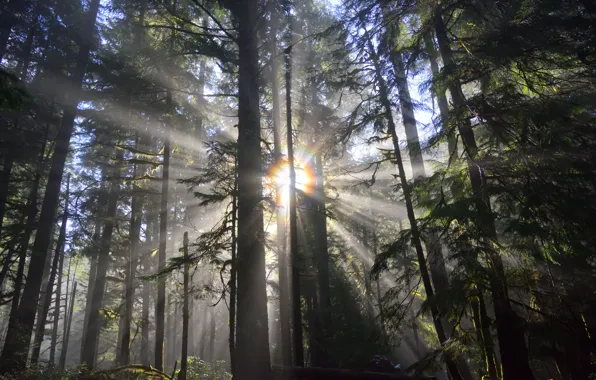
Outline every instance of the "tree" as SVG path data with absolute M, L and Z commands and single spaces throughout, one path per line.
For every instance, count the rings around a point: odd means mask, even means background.
M 261 159 L 259 93 L 259 79 L 257 25 L 257 7 L 250 0 L 226 4 L 238 24 L 237 44 L 239 49 L 238 82 L 239 105 L 238 112 L 238 225 L 237 314 L 237 324 L 235 354 L 237 375 L 239 379 L 259 378 L 266 379 L 271 378 L 267 322 L 265 267 L 265 254 L 263 244 L 263 213 L 260 203 L 262 197 L 261 172 Z
M 103 228 L 100 243 L 100 250 L 98 254 L 96 274 L 93 289 L 93 293 L 88 294 L 88 297 L 92 297 L 87 324 L 85 342 L 82 351 L 82 362 L 90 369 L 94 369 L 97 354 L 96 350 L 100 332 L 100 309 L 103 303 L 106 285 L 106 276 L 110 260 L 110 244 L 114 230 L 118 199 L 120 194 L 120 182 L 121 172 L 118 167 L 123 157 L 123 153 L 122 149 L 118 149 L 116 153 L 114 168 L 112 171 L 113 180 L 110 187 L 107 203 L 106 218 Z
M 68 154 L 69 143 L 71 138 L 76 114 L 76 109 L 79 99 L 77 94 L 70 94 L 59 132 L 55 142 L 54 154 L 52 158 L 48 182 L 39 220 L 39 227 L 37 231 L 26 282 L 21 302 L 15 319 L 9 324 L 7 338 L 0 359 L 2 363 L 2 373 L 9 373 L 16 369 L 24 368 L 29 345 L 26 338 L 31 335 L 34 321 L 36 304 L 39 296 L 43 266 L 47 252 L 53 222 L 56 210 L 65 161 Z M 77 58 L 77 63 L 70 80 L 74 89 L 80 88 L 84 76 L 89 53 L 91 49 L 91 38 L 95 29 L 95 22 L 99 7 L 99 0 L 93 0 L 85 16 L 85 25 L 87 29 L 86 37 L 82 39 Z

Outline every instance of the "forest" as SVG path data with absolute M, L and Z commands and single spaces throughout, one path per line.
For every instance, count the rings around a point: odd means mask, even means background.
M 289 379 L 596 380 L 596 2 L 585 0 L 1 0 L 0 9 L 0 379 L 157 379 L 274 380 Z

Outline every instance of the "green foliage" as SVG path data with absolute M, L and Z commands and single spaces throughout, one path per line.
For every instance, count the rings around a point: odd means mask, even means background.
M 188 369 L 186 378 L 189 380 L 198 380 L 202 379 L 219 380 L 232 380 L 232 375 L 227 370 L 227 363 L 223 361 L 217 361 L 213 363 L 209 363 L 195 357 L 188 357 Z
M 0 71 L 0 110 L 17 110 L 22 109 L 27 101 L 31 100 L 31 97 L 17 77 L 1 68 Z

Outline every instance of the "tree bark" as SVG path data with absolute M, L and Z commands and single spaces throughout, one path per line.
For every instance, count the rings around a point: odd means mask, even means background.
M 17 314 L 24 275 L 25 264 L 27 257 L 27 252 L 31 235 L 36 226 L 35 225 L 38 210 L 37 207 L 39 190 L 44 163 L 45 154 L 45 150 L 47 142 L 48 128 L 46 128 L 44 139 L 42 143 L 36 166 L 37 166 L 34 181 L 29 193 L 27 205 L 27 213 L 26 226 L 20 241 L 19 256 L 19 261 L 17 271 L 14 282 L 14 292 L 11 307 L 9 320 L 16 318 Z
M 498 240 L 493 217 L 488 198 L 484 194 L 483 186 L 484 180 L 481 165 L 478 161 L 478 149 L 470 120 L 467 116 L 468 112 L 464 111 L 464 119 L 459 121 L 457 127 L 466 151 L 468 164 L 468 172 L 474 196 L 477 198 L 476 205 L 480 218 L 479 222 L 484 230 L 486 251 L 491 269 L 489 275 L 491 292 L 494 306 L 504 379 L 535 379 L 529 364 L 529 357 L 525 339 L 525 334 L 521 319 L 514 311 L 509 301 L 508 288 L 502 258 L 492 245 Z M 437 8 L 434 21 L 440 51 L 445 67 L 453 65 L 453 54 L 445 25 L 441 13 L 441 7 Z M 460 110 L 466 110 L 465 98 L 460 85 L 451 81 L 449 88 L 455 107 Z
M 432 75 L 437 76 L 440 72 L 437 61 L 438 61 L 437 52 L 430 32 L 428 32 L 423 34 L 424 47 L 427 54 Z M 439 112 L 444 131 L 448 127 L 449 109 L 447 98 L 445 91 L 440 90 L 433 86 L 431 90 L 437 98 L 437 103 L 439 108 Z M 453 131 L 447 130 L 448 142 L 448 155 L 451 159 L 458 156 L 456 141 Z
M 230 282 L 230 296 L 229 319 L 229 342 L 231 373 L 233 377 L 236 375 L 235 365 L 236 361 L 235 356 L 235 330 L 236 326 L 237 284 L 237 215 L 237 193 L 238 185 L 236 176 L 234 184 L 234 192 L 232 195 L 232 201 L 231 242 L 231 259 Z M 237 159 L 235 162 L 235 170 L 237 167 Z
M 294 163 L 293 140 L 292 118 L 291 89 L 292 74 L 291 69 L 292 61 L 291 57 L 292 41 L 284 53 L 285 57 L 286 99 L 287 134 L 288 163 L 290 176 L 289 193 L 289 224 L 291 268 L 291 288 L 293 345 L 294 355 L 294 366 L 303 367 L 304 363 L 302 323 L 300 288 L 300 265 L 298 253 L 298 242 L 296 198 L 296 175 Z
M 176 300 L 176 296 L 173 296 L 174 302 L 173 306 L 174 310 L 173 316 L 172 333 L 171 350 L 172 364 L 174 367 L 178 357 L 177 352 L 179 347 L 178 342 L 178 333 L 177 326 L 178 328 L 179 307 Z M 177 278 L 175 283 L 179 282 Z
M 121 171 L 117 167 L 114 171 L 113 180 L 108 198 L 108 202 L 105 222 L 103 228 L 100 244 L 100 250 L 98 255 L 96 272 L 86 331 L 85 342 L 82 351 L 82 361 L 90 369 L 94 369 L 97 353 L 97 344 L 99 339 L 100 327 L 100 309 L 102 306 L 105 293 L 106 277 L 110 260 L 110 251 L 111 241 L 115 224 L 115 219 L 118 199 L 120 192 L 120 181 Z M 123 155 L 123 151 L 118 149 L 115 167 L 121 164 Z
M 216 321 L 215 306 L 211 306 L 209 309 L 210 324 L 209 329 L 209 340 L 208 359 L 211 363 L 215 363 L 215 341 L 216 325 Z
M 142 207 L 141 200 L 133 180 L 133 185 L 131 205 L 131 214 L 129 238 L 129 255 L 126 265 L 125 286 L 124 319 L 122 335 L 122 339 L 120 343 L 119 365 L 128 365 L 130 361 L 130 351 L 129 349 L 131 337 L 131 327 L 134 302 L 134 279 L 137 266 L 137 252 L 140 239 L 141 219 L 139 213 Z M 134 163 L 133 172 L 133 178 L 137 178 L 137 165 Z
M 166 263 L 168 203 L 169 180 L 170 160 L 170 137 L 171 119 L 168 115 L 168 124 L 164 125 L 166 129 L 165 136 L 162 171 L 163 169 L 160 208 L 160 228 L 158 260 L 158 271 L 164 270 Z M 159 279 L 157 283 L 157 292 L 156 313 L 155 317 L 156 323 L 155 358 L 155 365 L 158 370 L 163 370 L 164 350 L 164 340 L 165 328 L 164 324 L 166 295 L 165 294 L 165 279 Z M 172 95 L 169 89 L 166 95 L 166 108 L 168 113 L 172 113 Z
M 279 302 L 280 313 L 279 317 L 280 323 L 280 344 L 282 365 L 287 366 L 292 364 L 290 313 L 290 306 L 289 301 L 290 297 L 288 273 L 288 263 L 287 252 L 285 252 L 286 226 L 285 220 L 286 216 L 283 201 L 283 190 L 280 185 L 275 188 L 276 194 L 276 247 L 278 256 Z M 276 0 L 270 1 L 271 13 L 271 34 L 270 38 L 271 62 L 271 75 L 272 111 L 274 146 L 274 158 L 278 166 L 281 165 L 282 159 L 281 134 L 280 95 L 279 80 L 278 76 L 280 72 L 276 37 L 279 26 L 279 21 L 280 15 Z
M 64 257 L 65 251 L 63 242 L 58 271 L 58 276 L 56 284 L 56 292 L 55 305 L 53 319 L 53 324 L 51 342 L 50 347 L 49 364 L 52 368 L 56 364 L 55 359 L 56 347 L 58 343 L 57 341 L 58 335 L 58 323 L 60 315 L 61 302 L 62 274 L 63 276 Z
M 486 379 L 491 380 L 497 380 L 499 379 L 494 352 L 492 337 L 490 333 L 490 326 L 488 317 L 486 314 L 486 307 L 484 304 L 483 294 L 479 293 L 478 297 L 472 300 L 472 314 L 477 336 L 484 360 L 485 364 L 485 370 L 488 375 L 487 375 Z
M 62 347 L 60 358 L 59 367 L 60 371 L 65 369 L 67 353 L 68 351 L 68 346 L 71 328 L 73 316 L 74 308 L 74 303 L 76 295 L 77 282 L 75 280 L 73 287 L 71 295 L 70 304 L 69 310 L 67 316 L 68 316 L 67 321 L 65 319 L 65 323 L 67 323 L 64 337 Z
M 167 297 L 165 315 L 165 325 L 167 328 L 164 332 L 164 367 L 166 371 L 169 371 L 171 363 L 173 365 L 173 354 L 172 345 L 173 337 L 172 330 L 173 332 L 172 303 L 172 293 L 166 295 Z
M 141 351 L 140 356 L 141 362 L 144 366 L 148 366 L 150 364 L 149 355 L 149 323 L 151 284 L 150 282 L 143 282 L 143 297 L 141 334 L 142 338 L 141 345 Z M 148 216 L 146 234 L 146 242 L 149 251 L 153 250 L 153 243 L 155 240 L 155 235 L 152 231 L 157 223 L 157 214 L 147 212 Z M 145 275 L 149 275 L 151 272 L 151 258 L 149 252 L 146 252 L 144 260 L 144 271 Z
M 38 316 L 37 326 L 31 358 L 31 363 L 36 364 L 40 354 L 41 345 L 43 341 L 45 332 L 45 326 L 51 302 L 55 278 L 58 271 L 58 267 L 62 265 L 66 238 L 66 230 L 68 219 L 68 210 L 70 187 L 70 176 L 68 176 L 65 198 L 65 203 L 59 235 L 53 259 L 49 278 L 46 287 L 44 301 Z
M 179 380 L 186 380 L 186 375 L 188 364 L 188 338 L 189 316 L 189 263 L 184 263 L 183 282 L 183 302 L 182 325 L 182 335 L 181 358 L 181 365 L 178 377 Z M 188 232 L 184 232 L 183 245 L 184 259 L 187 260 L 189 256 L 188 251 Z
M 267 309 L 263 212 L 261 204 L 262 196 L 262 169 L 259 97 L 260 78 L 257 27 L 257 5 L 249 0 L 227 3 L 238 24 L 239 69 L 238 152 L 238 231 L 237 328 L 235 356 L 236 360 L 236 374 L 238 380 L 251 379 L 271 379 Z
M 105 211 L 104 206 L 108 198 L 108 194 L 106 188 L 108 177 L 107 167 L 103 167 L 97 205 L 97 216 L 94 228 L 94 234 L 92 240 L 92 249 L 91 256 L 89 259 L 90 268 L 89 269 L 87 290 L 81 342 L 80 361 L 83 362 L 83 353 L 85 345 L 89 315 L 93 298 L 94 288 L 97 270 L 97 265 L 99 254 L 101 250 L 101 234 L 102 228 L 105 222 Z
M 36 307 L 39 296 L 43 270 L 43 266 L 47 253 L 53 223 L 58 202 L 64 167 L 68 153 L 69 145 L 73 130 L 79 96 L 75 94 L 69 94 L 59 132 L 55 142 L 55 149 L 39 221 L 39 225 L 33 247 L 26 284 L 23 292 L 23 296 L 15 319 L 9 324 L 7 337 L 0 358 L 0 373 L 4 374 L 25 367 L 29 345 L 29 341 L 33 328 Z M 80 89 L 86 69 L 91 43 L 91 39 L 94 34 L 96 17 L 99 9 L 100 0 L 92 0 L 90 4 L 83 23 L 88 29 L 82 40 L 77 57 L 76 68 L 70 77 L 73 88 Z
M 76 279 L 76 271 L 79 264 L 75 265 L 74 275 L 71 283 L 71 273 L 72 257 L 69 257 L 69 261 L 68 265 L 66 283 L 66 291 L 64 295 L 64 316 L 62 330 L 62 351 L 64 348 L 64 343 L 66 336 L 66 330 L 68 325 L 69 311 L 70 303 L 69 303 L 71 291 L 72 291 L 71 287 L 72 283 L 74 283 Z

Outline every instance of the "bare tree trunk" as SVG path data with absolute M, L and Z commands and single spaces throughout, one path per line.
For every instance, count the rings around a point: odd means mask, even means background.
M 89 261 L 90 269 L 89 267 L 86 301 L 83 324 L 82 336 L 81 340 L 80 361 L 83 362 L 83 354 L 87 333 L 87 329 L 93 296 L 97 270 L 98 257 L 101 250 L 101 233 L 105 220 L 105 214 L 104 205 L 108 198 L 106 185 L 108 178 L 107 168 L 104 167 L 101 180 L 97 205 L 97 216 L 94 228 L 94 234 L 92 240 L 92 252 Z
M 131 327 L 134 302 L 134 279 L 137 266 L 137 250 L 140 239 L 141 219 L 139 213 L 142 206 L 140 197 L 133 180 L 132 198 L 131 203 L 130 236 L 129 247 L 129 256 L 126 264 L 125 285 L 124 315 L 123 330 L 120 344 L 119 365 L 128 365 L 130 361 L 130 351 L 129 349 L 131 337 Z M 137 178 L 137 164 L 133 165 L 133 178 Z M 135 147 L 139 144 L 136 142 Z
M 200 351 L 200 356 L 199 356 L 201 360 L 208 361 L 207 354 L 207 342 L 208 316 L 209 306 L 207 301 L 203 301 L 204 307 L 202 315 L 201 328 L 201 335 L 200 340 L 201 344 Z
M 189 316 L 189 264 L 185 262 L 183 276 L 183 302 L 182 325 L 182 335 L 181 358 L 181 365 L 178 377 L 179 380 L 186 380 L 187 365 L 188 359 L 188 338 Z M 187 260 L 189 256 L 188 251 L 188 232 L 184 232 L 183 245 L 184 259 Z
M 55 231 L 56 225 L 52 231 L 52 237 L 48 249 L 48 253 L 46 257 L 46 261 L 44 266 L 44 270 L 42 280 L 40 296 L 36 312 L 36 330 L 39 320 L 39 316 L 41 316 L 43 312 L 43 308 L 45 304 L 46 300 L 48 296 L 46 289 L 48 284 L 51 270 L 52 266 L 52 260 L 54 256 L 54 244 L 56 241 L 55 235 Z
M 279 298 L 279 308 L 281 361 L 283 366 L 289 366 L 292 362 L 291 333 L 290 318 L 290 306 L 289 301 L 290 297 L 288 273 L 288 259 L 285 250 L 286 229 L 284 205 L 283 202 L 283 190 L 280 185 L 275 188 L 276 194 L 276 223 L 277 227 L 276 238 L 276 247 L 278 258 Z M 282 162 L 282 158 L 281 136 L 280 95 L 279 80 L 278 76 L 280 73 L 277 43 L 277 34 L 279 27 L 280 14 L 277 0 L 270 1 L 271 23 L 270 49 L 271 53 L 271 77 L 272 109 L 274 147 L 274 158 L 278 165 Z
M 172 366 L 176 362 L 178 357 L 177 352 L 179 347 L 178 340 L 178 326 L 179 308 L 177 300 L 175 296 L 173 297 L 174 301 L 173 306 L 174 307 L 172 335 L 171 348 Z M 177 284 L 180 281 L 176 280 Z
M 423 34 L 425 48 L 429 61 L 429 63 L 433 76 L 437 76 L 439 72 L 437 52 L 430 32 L 428 32 Z M 433 87 L 432 90 L 434 94 L 437 98 L 437 102 L 443 128 L 448 128 L 449 107 L 445 91 L 439 91 Z M 457 157 L 457 149 L 456 140 L 452 131 L 447 130 L 448 136 L 448 154 L 450 158 Z
M 64 339 L 66 329 L 67 325 L 68 314 L 69 300 L 71 288 L 71 274 L 72 256 L 69 256 L 69 262 L 67 271 L 66 286 L 66 291 L 64 295 L 64 318 L 62 335 L 62 339 Z M 76 277 L 76 272 L 78 265 L 75 268 L 75 276 L 73 276 L 73 283 Z
M 143 282 L 143 297 L 141 335 L 142 336 L 141 347 L 141 351 L 140 358 L 143 365 L 147 366 L 150 364 L 149 355 L 149 318 L 150 306 L 151 282 Z M 155 241 L 155 236 L 152 232 L 152 230 L 157 223 L 156 214 L 150 214 L 148 210 L 148 216 L 146 234 L 146 243 L 149 250 L 153 249 L 153 241 Z M 144 253 L 145 257 L 143 267 L 145 275 L 149 275 L 151 272 L 151 258 L 148 253 Z
M 160 205 L 160 231 L 159 242 L 158 265 L 158 271 L 164 270 L 166 263 L 167 233 L 168 213 L 168 196 L 170 161 L 170 131 L 171 125 L 164 126 L 167 129 L 164 144 L 163 163 L 162 168 L 163 172 L 162 177 L 161 200 Z M 164 366 L 163 362 L 164 358 L 164 340 L 165 328 L 164 324 L 166 295 L 165 294 L 165 280 L 159 279 L 157 283 L 157 292 L 156 315 L 155 314 L 156 326 L 155 355 L 155 365 L 158 370 L 163 370 Z M 167 112 L 172 112 L 172 95 L 169 89 L 166 95 L 166 106 Z M 172 120 L 168 117 L 168 123 Z
M 116 214 L 118 198 L 120 193 L 120 178 L 121 174 L 120 169 L 115 169 L 109 195 L 106 216 L 101 238 L 100 249 L 97 262 L 97 266 L 87 326 L 86 330 L 87 332 L 82 352 L 83 363 L 90 369 L 94 369 L 97 353 L 97 344 L 99 339 L 100 327 L 100 309 L 103 303 L 105 292 L 106 276 L 110 260 L 109 254 L 112 236 L 115 224 L 114 218 Z M 123 152 L 119 149 L 117 154 L 116 163 L 117 167 L 122 160 Z
M 24 271 L 31 234 L 35 228 L 35 223 L 37 212 L 38 195 L 43 167 L 48 134 L 48 128 L 46 128 L 45 135 L 41 147 L 37 162 L 37 167 L 34 181 L 29 193 L 27 208 L 27 215 L 26 226 L 20 241 L 19 256 L 19 261 L 17 271 L 14 282 L 14 291 L 9 320 L 17 317 L 18 308 L 24 275 Z
M 167 294 L 167 298 L 165 314 L 165 325 L 168 328 L 164 332 L 164 367 L 167 372 L 169 370 L 170 366 L 173 362 L 172 357 L 172 346 L 173 336 L 172 332 L 173 328 L 172 317 L 172 297 L 171 293 Z
M 252 1 L 245 0 L 227 3 L 238 25 L 239 68 L 238 153 L 238 234 L 237 327 L 235 357 L 236 375 L 238 380 L 257 379 L 267 380 L 272 378 L 269 347 L 265 263 L 263 211 L 261 206 L 262 196 L 261 170 L 262 165 L 261 148 L 261 134 L 259 100 L 259 89 L 260 81 L 257 27 L 258 13 L 256 4 Z
M 292 75 L 291 68 L 292 63 L 291 54 L 292 44 L 285 51 L 286 102 L 287 132 L 288 163 L 290 175 L 289 196 L 289 210 L 290 226 L 289 230 L 290 240 L 291 273 L 292 307 L 292 323 L 294 358 L 294 365 L 300 367 L 304 367 L 303 337 L 302 332 L 301 299 L 300 294 L 300 264 L 298 254 L 297 220 L 296 199 L 296 174 L 294 164 L 292 119 L 291 88 Z
M 66 230 L 68 219 L 68 209 L 70 190 L 70 175 L 68 176 L 65 196 L 65 203 L 61 225 L 61 226 L 50 273 L 46 288 L 44 301 L 38 317 L 37 326 L 31 358 L 31 363 L 36 364 L 39 358 L 41 345 L 43 341 L 45 332 L 45 326 L 49 310 L 51 303 L 54 284 L 59 265 L 62 266 L 66 236 Z
M 56 347 L 58 343 L 57 341 L 58 335 L 58 323 L 60 315 L 61 303 L 61 296 L 62 280 L 64 260 L 64 245 L 63 245 L 61 254 L 59 260 L 58 276 L 56 284 L 56 292 L 55 305 L 53 319 L 53 325 L 51 341 L 50 349 L 49 364 L 52 368 L 56 364 L 55 359 Z
M 215 343 L 216 323 L 215 306 L 211 306 L 209 312 L 210 316 L 209 339 L 209 344 L 208 357 L 210 362 L 213 363 L 215 360 Z
M 60 358 L 59 369 L 63 370 L 65 369 L 67 353 L 68 351 L 68 346 L 71 328 L 73 316 L 74 308 L 74 303 L 76 295 L 77 282 L 75 281 L 73 285 L 69 309 L 67 316 L 67 320 L 65 320 L 66 326 L 67 326 L 65 331 Z
M 59 132 L 55 140 L 55 149 L 39 221 L 39 225 L 33 247 L 26 284 L 23 292 L 23 296 L 15 319 L 9 324 L 7 337 L 0 358 L 0 373 L 9 373 L 17 369 L 25 368 L 29 344 L 29 338 L 33 330 L 36 308 L 39 297 L 43 268 L 50 241 L 51 233 L 58 202 L 64 167 L 68 153 L 69 145 L 73 130 L 79 96 L 78 92 L 67 95 L 67 101 Z M 86 69 L 92 39 L 95 29 L 95 23 L 100 1 L 92 0 L 86 13 L 82 24 L 87 28 L 78 51 L 76 67 L 70 78 L 73 88 L 80 89 Z
M 484 323 L 483 321 L 481 308 L 486 306 L 480 304 L 480 296 L 472 300 L 472 315 L 480 348 L 485 362 L 485 372 L 487 375 L 486 379 L 491 380 L 497 380 L 499 379 L 494 353 L 494 349 L 492 346 L 492 338 L 490 335 L 490 327 L 488 323 L 488 319 L 485 314 Z M 484 314 L 486 313 L 486 309 L 484 309 Z M 484 302 L 482 296 L 482 304 Z
M 231 255 L 230 286 L 230 296 L 229 319 L 229 343 L 231 371 L 233 378 L 236 374 L 235 367 L 235 338 L 236 316 L 236 305 L 237 301 L 236 297 L 237 291 L 237 239 L 236 231 L 237 219 L 237 190 L 238 188 L 237 177 L 234 184 L 234 192 L 232 196 L 232 206 Z M 237 167 L 237 160 L 235 160 L 235 170 Z

